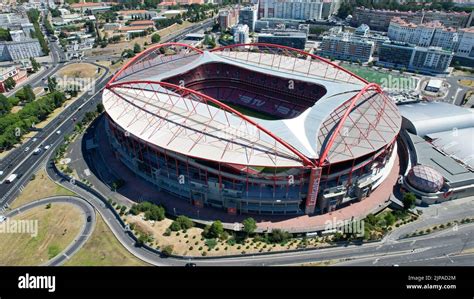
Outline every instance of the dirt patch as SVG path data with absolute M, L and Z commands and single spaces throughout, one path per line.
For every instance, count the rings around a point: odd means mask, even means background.
M 58 77 L 85 78 L 92 78 L 96 77 L 97 73 L 97 67 L 91 64 L 87 63 L 73 63 L 75 64 L 71 64 L 67 65 L 60 70 L 57 74 Z
M 269 244 L 249 238 L 239 244 L 237 243 L 233 244 L 227 240 L 220 240 L 216 239 L 215 246 L 209 249 L 208 242 L 201 236 L 203 229 L 196 227 L 186 230 L 188 231 L 171 232 L 169 236 L 164 235 L 167 229 L 173 221 L 170 219 L 165 219 L 161 221 L 148 221 L 144 219 L 142 214 L 136 216 L 130 215 L 125 217 L 127 223 L 135 224 L 135 233 L 138 235 L 145 233 L 150 235 L 154 238 L 150 245 L 159 249 L 169 245 L 173 246 L 173 254 L 185 256 L 200 256 L 204 255 L 209 256 L 236 255 L 244 253 L 253 253 L 291 250 L 302 246 L 303 242 L 306 242 L 306 247 L 309 248 L 323 247 L 328 246 L 328 243 L 323 243 L 319 238 L 309 238 L 304 241 L 300 239 L 294 239 L 285 244 Z
M 64 195 L 73 195 L 74 193 L 58 185 L 50 179 L 45 170 L 41 169 L 34 175 L 34 179 L 29 182 L 19 196 L 15 199 L 11 205 L 13 209 L 21 206 L 27 203 L 40 199 L 51 196 Z
M 80 210 L 76 207 L 72 205 L 64 203 L 53 203 L 49 209 L 46 209 L 46 205 L 32 209 L 11 218 L 10 221 L 15 220 L 37 220 L 38 228 L 36 236 L 25 233 L 4 233 L 0 234 L 0 264 L 16 266 L 25 265 L 40 265 L 46 262 L 50 259 L 50 248 L 54 248 L 58 253 L 64 250 L 72 243 L 79 233 L 84 222 L 84 218 Z

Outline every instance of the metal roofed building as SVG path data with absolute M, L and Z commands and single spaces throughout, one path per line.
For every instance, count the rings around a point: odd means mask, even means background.
M 103 93 L 103 102 L 108 120 L 107 125 L 108 135 L 117 158 L 138 175 L 161 189 L 187 200 L 198 207 L 206 205 L 226 209 L 229 213 L 294 214 L 326 213 L 364 198 L 381 183 L 391 169 L 388 162 L 396 153 L 396 140 L 401 124 L 401 117 L 394 103 L 378 86 L 363 79 L 320 57 L 292 48 L 267 44 L 235 45 L 204 51 L 182 44 L 170 43 L 151 47 L 135 57 L 112 78 Z
M 474 127 L 474 110 L 464 108 L 444 102 L 420 102 L 418 103 L 398 105 L 398 107 L 403 118 L 402 127 L 412 133 L 423 137 L 429 134 L 446 131 L 450 131 L 456 128 L 457 130 L 465 128 Z
M 474 195 L 474 172 L 473 168 L 463 164 L 458 160 L 438 149 L 439 144 L 428 142 L 421 137 L 411 133 L 406 133 L 402 130 L 402 136 L 407 143 L 414 159 L 411 165 L 422 165 L 427 166 L 435 170 L 441 174 L 445 180 L 445 184 L 440 191 L 432 193 L 427 193 L 416 189 L 405 183 L 405 187 L 410 191 L 414 192 L 422 203 L 431 204 L 440 202 Z M 471 154 L 471 159 L 465 161 L 472 164 L 472 151 Z M 472 141 L 473 134 L 469 137 Z M 469 143 L 467 141 L 463 143 Z M 469 147 L 463 147 L 466 149 Z
M 447 131 L 439 132 L 426 135 L 431 141 L 434 146 L 443 152 L 464 164 L 465 164 L 474 169 L 474 127 L 470 127 L 468 128 L 458 129 Z
M 419 103 L 398 105 L 402 118 L 402 139 L 407 143 L 411 153 L 411 166 L 421 165 L 430 167 L 440 173 L 445 179 L 445 183 L 442 189 L 437 192 L 428 193 L 413 187 L 413 185 L 405 184 L 408 189 L 418 195 L 421 201 L 428 204 L 474 195 L 474 111 L 444 102 Z

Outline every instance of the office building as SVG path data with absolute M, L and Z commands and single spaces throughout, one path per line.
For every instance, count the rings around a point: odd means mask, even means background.
M 239 44 L 243 44 L 248 43 L 249 39 L 249 28 L 247 25 L 239 24 L 232 28 L 232 32 L 234 40 L 234 43 Z
M 299 49 L 304 49 L 307 41 L 307 34 L 297 31 L 292 31 L 287 30 L 283 31 L 275 31 L 272 33 L 260 33 L 258 36 L 258 43 L 267 43 L 280 45 L 294 48 Z
M 282 0 L 284 1 L 276 0 L 261 0 L 259 8 L 259 18 L 281 18 L 285 19 L 308 20 L 322 20 L 323 4 L 323 0 Z
M 249 6 L 241 8 L 239 12 L 239 24 L 246 25 L 248 26 L 250 31 L 255 31 L 255 23 L 257 20 L 257 6 L 255 5 L 253 6 Z
M 434 74 L 445 73 L 449 66 L 453 57 L 453 53 L 438 47 L 420 47 L 405 43 L 397 42 L 391 42 L 382 44 L 379 49 L 379 57 L 378 64 L 385 67 L 396 68 L 403 68 L 412 71 L 418 71 L 423 73 Z

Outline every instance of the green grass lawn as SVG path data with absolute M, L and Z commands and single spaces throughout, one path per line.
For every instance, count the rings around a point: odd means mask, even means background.
M 387 82 L 395 80 L 403 79 L 408 80 L 409 76 L 399 74 L 398 72 L 386 72 L 373 69 L 369 68 L 370 67 L 351 65 L 344 62 L 341 66 L 359 76 L 365 79 L 370 82 L 376 83 L 380 85 L 385 85 Z

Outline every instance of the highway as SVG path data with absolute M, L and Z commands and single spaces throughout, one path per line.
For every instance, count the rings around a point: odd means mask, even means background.
M 108 207 L 96 196 L 60 177 L 52 168 L 47 168 L 48 174 L 51 178 L 88 201 L 98 211 L 114 234 L 126 249 L 138 258 L 150 264 L 158 266 L 182 266 L 191 261 L 199 266 L 264 266 L 297 265 L 319 261 L 331 261 L 344 262 L 339 265 L 374 265 L 378 266 L 407 265 L 417 262 L 423 265 L 432 265 L 440 263 L 439 258 L 446 255 L 463 262 L 465 258 L 457 257 L 462 250 L 474 247 L 474 224 L 459 226 L 458 230 L 449 229 L 426 235 L 413 238 L 401 239 L 386 238 L 382 241 L 360 245 L 351 245 L 294 252 L 275 253 L 262 255 L 243 256 L 224 258 L 184 258 L 164 257 L 143 247 L 138 247 L 127 229 L 118 221 L 116 212 Z M 465 265 L 474 265 L 473 261 Z
M 50 164 L 46 169 L 50 177 L 65 187 L 75 192 L 98 211 L 117 238 L 127 250 L 142 260 L 150 264 L 160 266 L 182 266 L 191 261 L 200 266 L 249 266 L 288 265 L 330 260 L 345 261 L 340 265 L 391 265 L 395 264 L 408 265 L 415 263 L 420 263 L 424 265 L 439 264 L 451 259 L 460 263 L 469 259 L 469 255 L 459 255 L 462 250 L 473 247 L 474 225 L 461 226 L 458 231 L 447 230 L 423 236 L 408 239 L 388 238 L 381 242 L 372 243 L 361 245 L 352 245 L 321 249 L 261 255 L 243 256 L 224 258 L 214 258 L 198 259 L 165 257 L 144 247 L 137 246 L 129 231 L 120 222 L 115 211 L 107 207 L 105 203 L 93 194 L 70 182 L 61 178 L 54 170 Z M 65 135 L 71 133 L 75 127 L 72 118 L 81 119 L 86 112 L 94 110 L 101 99 L 101 91 L 111 76 L 107 70 L 97 82 L 96 88 L 97 92 L 92 96 L 85 94 L 73 104 L 68 107 L 39 134 L 37 143 L 52 144 L 52 148 L 37 155 L 32 155 L 31 150 L 25 157 L 21 148 L 13 152 L 19 152 L 19 156 L 9 162 L 8 172 L 3 177 L 14 171 L 23 175 L 11 184 L 0 184 L 0 207 L 12 202 L 18 193 L 38 168 L 45 166 L 53 150 L 62 142 Z M 190 28 L 185 32 L 180 33 L 166 41 L 176 41 L 189 32 L 200 30 L 212 22 L 210 19 L 207 23 Z M 29 148 L 34 149 L 38 144 L 34 144 Z M 57 262 L 63 263 L 65 257 Z M 54 133 L 60 129 L 60 134 Z M 79 248 L 74 245 L 75 251 Z
M 64 65 L 61 58 L 64 54 L 61 49 L 59 49 L 57 45 L 53 43 L 50 43 L 52 60 L 52 66 L 42 72 L 31 79 L 26 81 L 23 85 L 28 84 L 32 86 L 33 88 L 42 85 L 42 81 L 53 74 Z M 5 172 L 0 178 L 0 182 L 6 177 L 7 172 L 11 167 L 29 154 L 23 150 L 28 146 L 31 150 L 37 144 L 31 140 L 28 140 L 19 147 L 12 151 L 7 156 L 0 160 L 0 170 Z M 17 87 L 15 90 L 5 95 L 7 96 L 13 94 L 19 90 Z M 42 132 L 39 132 L 36 137 L 38 138 Z M 1 188 L 0 193 L 1 195 Z
M 92 233 L 95 227 L 96 220 L 94 208 L 84 200 L 73 196 L 58 196 L 56 197 L 51 197 L 31 202 L 5 214 L 6 217 L 10 218 L 25 212 L 26 211 L 37 207 L 44 206 L 50 203 L 52 204 L 57 203 L 64 203 L 76 206 L 81 210 L 84 220 L 84 224 L 78 235 L 68 247 L 55 257 L 44 264 L 44 266 L 57 266 L 61 265 L 65 262 L 83 246 Z M 86 220 L 90 217 L 90 221 Z
M 0 207 L 4 207 L 13 201 L 26 183 L 30 180 L 31 175 L 37 171 L 41 166 L 45 164 L 50 152 L 63 141 L 65 136 L 73 132 L 75 124 L 74 118 L 80 121 L 87 111 L 93 111 L 101 99 L 100 95 L 103 88 L 111 76 L 108 69 L 101 66 L 105 70 L 101 76 L 95 83 L 95 94 L 91 96 L 87 91 L 79 98 L 67 107 L 43 129 L 36 134 L 36 141 L 30 140 L 26 142 L 7 156 L 0 164 L 1 169 L 5 172 L 1 178 L 2 182 L 0 185 Z M 18 174 L 18 178 L 9 184 L 3 183 L 4 178 L 12 173 Z M 43 150 L 37 155 L 33 154 L 33 150 L 37 147 L 43 147 L 46 145 L 51 145 L 50 150 Z M 31 147 L 28 152 L 23 151 L 26 146 Z M 58 130 L 61 133 L 57 134 Z
M 53 145 L 50 150 L 51 152 L 62 140 L 65 135 L 71 133 L 74 127 L 72 120 L 74 118 L 81 120 L 85 112 L 93 110 L 100 101 L 100 92 L 110 78 L 109 69 L 99 65 L 94 62 L 88 62 L 106 70 L 102 75 L 100 79 L 96 81 L 95 89 L 97 92 L 91 97 L 87 92 L 72 104 L 67 107 L 59 116 L 54 119 L 44 128 L 39 131 L 33 138 L 28 140 L 10 153 L 3 159 L 0 160 L 0 171 L 4 172 L 0 177 L 0 209 L 12 201 L 21 189 L 28 181 L 32 173 L 34 173 L 45 159 L 45 154 L 43 150 L 39 155 L 32 155 L 35 148 L 49 144 Z M 48 69 L 44 76 L 39 76 L 28 83 L 34 87 L 42 84 L 42 80 L 55 72 L 64 65 L 63 61 L 65 60 L 64 53 L 58 47 L 56 43 L 50 43 L 53 60 L 53 68 Z M 215 19 L 210 19 L 199 24 L 194 25 L 180 32 L 165 38 L 163 42 L 179 40 L 188 33 L 197 31 L 212 25 Z M 8 177 L 13 172 L 22 176 L 11 184 L 7 184 L 3 183 L 4 179 Z M 81 111 L 77 110 L 85 105 L 87 101 L 91 107 L 87 107 Z M 53 134 L 58 130 L 62 132 L 59 134 Z M 25 147 L 29 147 L 29 151 L 25 152 Z

